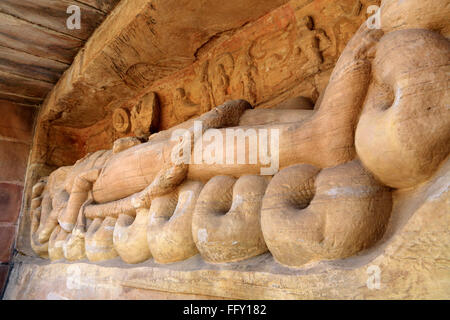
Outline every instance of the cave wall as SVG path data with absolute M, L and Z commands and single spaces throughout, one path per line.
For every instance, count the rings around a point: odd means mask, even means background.
M 67 80 L 61 81 L 48 98 L 42 114 L 43 120 L 55 113 L 54 108 L 60 108 L 60 118 L 49 121 L 40 121 L 34 148 L 32 162 L 56 166 L 70 165 L 87 154 L 98 150 L 111 148 L 116 139 L 133 135 L 132 131 L 119 132 L 113 128 L 112 118 L 115 111 L 120 108 L 130 111 L 148 92 L 154 92 L 158 98 L 161 110 L 159 130 L 165 130 L 192 117 L 197 116 L 230 99 L 244 98 L 258 108 L 269 108 L 287 99 L 300 95 L 308 97 L 315 102 L 324 90 L 335 64 L 346 44 L 359 27 L 370 15 L 366 9 L 371 5 L 380 5 L 380 0 L 309 1 L 305 0 L 290 0 L 276 8 L 258 19 L 213 35 L 196 49 L 188 64 L 177 69 L 164 66 L 166 60 L 157 60 L 165 72 L 154 75 L 156 69 L 145 59 L 129 67 L 122 80 L 127 93 L 120 94 L 118 87 L 114 96 L 106 102 L 95 99 L 89 100 L 89 92 L 69 95 L 73 98 L 84 99 L 78 103 L 57 98 L 67 91 Z M 100 74 L 79 80 L 82 84 L 94 88 L 93 78 L 100 77 Z M 129 65 L 128 52 L 120 52 L 122 63 Z M 318 53 L 309 47 L 315 40 L 318 45 Z M 84 66 L 76 59 L 72 68 Z M 106 88 L 103 92 L 103 99 L 107 98 L 109 94 Z M 95 84 L 98 88 L 104 79 L 99 79 Z M 305 26 L 305 19 L 310 19 L 311 25 Z
M 379 5 L 381 0 L 346 0 L 340 1 L 326 0 L 320 1 L 298 0 L 280 1 L 276 4 L 264 4 L 270 11 L 259 18 L 245 23 L 237 23 L 237 27 L 220 27 L 225 31 L 217 32 L 204 26 L 207 34 L 194 43 L 199 46 L 187 50 L 194 54 L 178 68 L 160 65 L 157 78 L 153 73 L 156 68 L 143 57 L 129 56 L 127 51 L 120 51 L 119 45 L 137 46 L 142 43 L 121 35 L 114 43 L 114 59 L 104 61 L 112 49 L 107 48 L 105 52 L 89 55 L 103 45 L 101 36 L 109 22 L 117 18 L 114 14 L 100 27 L 47 98 L 40 112 L 33 141 L 30 163 L 26 166 L 31 142 L 31 124 L 25 143 L 20 143 L 21 157 L 19 168 L 21 178 L 17 186 L 19 195 L 25 189 L 16 249 L 26 256 L 34 256 L 29 239 L 30 217 L 26 214 L 29 210 L 31 187 L 42 177 L 46 176 L 57 167 L 74 164 L 77 160 L 94 151 L 111 148 L 116 139 L 135 135 L 130 129 L 120 133 L 114 127 L 112 118 L 115 111 L 120 108 L 130 111 L 146 94 L 155 93 L 158 99 L 161 111 L 158 130 L 168 129 L 188 119 L 199 115 L 230 99 L 244 98 L 257 108 L 270 108 L 290 98 L 301 95 L 307 97 L 316 102 L 324 91 L 334 67 L 346 44 L 369 15 L 366 10 L 371 4 Z M 112 84 L 108 82 L 111 78 L 103 68 L 107 69 L 113 66 L 123 68 L 122 77 Z M 5 241 L 8 262 L 16 230 L 16 220 L 9 222 L 10 241 Z M 136 21 L 130 25 L 137 30 L 144 30 Z M 24 186 L 25 170 L 28 182 Z M 318 49 L 313 51 L 314 41 Z M 22 204 L 22 196 L 16 200 Z M 128 25 L 123 31 L 130 32 Z M 115 62 L 124 63 L 116 66 Z M 127 2 L 121 4 L 124 8 Z
M 10 263 L 22 201 L 22 195 L 24 187 L 25 175 L 29 153 L 30 153 L 33 123 L 35 116 L 36 108 L 18 105 L 8 101 L 4 101 L 0 100 L 0 208 L 0 294 L 6 281 Z
M 370 16 L 367 9 L 370 5 L 379 5 L 381 0 L 345 0 L 337 2 L 332 0 L 315 1 L 307 0 L 279 1 L 277 7 L 257 19 L 223 32 L 215 33 L 198 47 L 188 65 L 178 70 L 167 71 L 160 79 L 151 73 L 156 71 L 147 63 L 136 63 L 133 72 L 127 72 L 123 80 L 128 93 L 116 95 L 107 103 L 91 98 L 87 92 L 78 92 L 79 84 L 92 86 L 95 77 L 97 87 L 108 83 L 108 77 L 101 71 L 88 76 L 91 64 L 94 71 L 111 63 L 98 65 L 94 58 L 88 59 L 85 53 L 81 52 L 71 67 L 47 98 L 38 116 L 25 188 L 23 212 L 29 212 L 31 188 L 40 179 L 59 167 L 73 164 L 88 154 L 103 149 L 110 149 L 116 139 L 135 135 L 131 128 L 121 133 L 115 129 L 112 118 L 116 110 L 123 109 L 129 113 L 148 93 L 155 93 L 159 102 L 160 114 L 158 130 L 165 130 L 191 118 L 199 115 L 230 99 L 246 99 L 257 108 L 270 108 L 290 98 L 303 95 L 316 102 L 324 91 L 334 67 L 346 44 L 364 21 Z M 16 248 L 22 253 L 33 256 L 29 235 L 30 220 L 28 215 L 22 214 Z M 101 47 L 100 35 L 105 32 L 104 28 L 116 18 L 113 13 L 87 43 L 85 50 L 89 51 L 91 47 Z M 130 41 L 129 45 L 139 45 L 121 34 L 121 46 Z M 58 119 L 49 121 L 49 117 L 56 114 L 55 108 L 63 108 Z M 123 63 L 128 63 L 127 53 L 123 51 L 119 57 Z M 102 99 L 109 99 L 109 91 L 104 89 Z M 313 42 L 317 42 L 317 50 L 312 50 Z M 84 101 L 69 101 L 67 97 Z M 122 2 L 117 11 L 127 4 Z M 97 116 L 100 108 L 102 116 Z

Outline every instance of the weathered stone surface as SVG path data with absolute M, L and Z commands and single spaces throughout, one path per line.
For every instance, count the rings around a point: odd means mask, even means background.
M 29 143 L 31 143 L 32 137 L 32 128 L 36 111 L 36 109 L 29 107 L 21 106 L 5 101 L 0 101 L 0 114 L 2 115 L 0 118 L 0 140 L 3 138 L 10 138 Z
M 382 29 L 386 32 L 397 30 L 410 29 L 430 29 L 447 37 L 450 36 L 450 26 L 448 22 L 448 18 L 450 13 L 450 8 L 447 0 L 436 0 L 408 1 L 384 0 L 380 15 Z
M 361 114 L 355 136 L 355 142 L 358 155 L 365 166 L 385 185 L 395 188 L 406 188 L 413 187 L 427 180 L 450 152 L 450 119 L 449 104 L 450 98 L 449 89 L 450 41 L 436 32 L 422 29 L 410 29 L 394 31 L 384 36 L 378 45 L 372 71 L 377 82 L 372 84 L 366 99 L 366 106 Z M 420 42 L 420 51 L 416 44 Z
M 97 0 L 102 4 L 99 6 L 94 4 L 95 0 L 76 1 L 74 9 L 74 2 L 67 0 L 43 0 L 39 1 L 29 0 L 18 1 L 12 0 L 2 0 L 0 6 L 0 98 L 19 104 L 18 109 L 24 106 L 37 107 L 42 104 L 46 95 L 68 67 L 77 53 L 83 46 L 86 40 L 106 17 L 107 14 L 119 0 Z M 67 23 L 76 21 L 72 10 L 77 8 L 81 11 L 80 28 L 71 28 Z M 92 7 L 102 7 L 103 12 Z M 86 2 L 90 5 L 82 4 Z
M 10 261 L 11 252 L 14 241 L 16 226 L 14 225 L 4 224 L 0 224 L 0 263 L 5 263 Z
M 83 51 L 78 54 L 75 61 L 52 92 L 44 105 L 43 119 L 58 120 L 59 123 L 69 123 L 73 126 L 90 125 L 104 117 L 107 105 L 115 99 L 123 99 L 133 94 L 133 89 L 145 87 L 149 83 L 191 63 L 195 60 L 196 51 L 211 38 L 220 33 L 237 28 L 250 21 L 258 18 L 269 11 L 286 2 L 286 0 L 268 1 L 230 1 L 186 2 L 172 1 L 126 0 L 120 2 L 116 8 L 89 40 Z M 93 102 L 98 106 L 96 111 L 88 108 Z M 66 112 L 70 109 L 76 109 L 75 112 Z
M 154 290 L 232 298 L 447 298 L 449 293 L 449 158 L 448 61 L 450 47 L 441 13 L 426 9 L 418 22 L 418 11 L 423 5 L 384 0 L 381 13 L 387 22 L 375 29 L 363 22 L 370 1 L 290 1 L 255 21 L 217 34 L 198 47 L 196 41 L 204 36 L 185 28 L 191 17 L 161 27 L 158 21 L 169 21 L 172 13 L 150 20 L 157 41 L 162 29 L 169 34 L 181 26 L 191 43 L 179 43 L 168 49 L 166 39 L 160 39 L 159 47 L 167 50 L 165 56 L 146 46 L 141 35 L 132 32 L 142 29 L 142 9 L 147 15 L 166 6 L 159 2 L 146 10 L 146 0 L 131 8 L 125 0 L 117 10 L 128 15 L 113 17 L 112 33 L 99 32 L 71 71 L 77 74 L 56 88 L 39 120 L 31 163 L 60 167 L 33 187 L 20 232 L 29 233 L 28 240 L 36 255 L 54 260 L 53 264 L 25 256 L 27 247 L 16 257 L 15 282 L 8 289 L 8 298 L 94 297 L 92 292 L 113 298 L 154 296 Z M 149 67 L 138 61 L 142 54 L 123 45 L 138 46 L 162 64 Z M 211 32 L 208 17 L 198 25 Z M 146 138 L 156 123 L 162 131 Z M 444 11 L 449 7 L 440 0 L 435 4 Z M 100 107 L 86 114 L 92 103 Z M 112 76 L 105 69 L 108 65 L 114 69 Z M 40 176 L 31 171 L 30 180 Z M 102 82 L 112 81 L 98 90 Z M 155 113 L 157 100 L 161 108 Z
M 430 182 L 415 190 L 408 190 L 394 193 L 394 208 L 387 232 L 377 246 L 354 257 L 343 260 L 322 262 L 296 269 L 283 267 L 276 263 L 270 255 L 264 255 L 239 263 L 214 265 L 206 263 L 197 256 L 183 262 L 166 266 L 158 265 L 151 261 L 133 266 L 126 265 L 117 260 L 95 264 L 82 262 L 71 264 L 62 262 L 52 263 L 24 257 L 18 257 L 4 299 L 53 299 L 58 297 L 70 299 L 155 299 L 154 290 L 178 293 L 241 299 L 450 299 L 450 247 L 449 216 L 450 202 L 450 163 L 447 163 Z M 371 277 L 380 268 L 380 289 L 369 289 L 368 284 L 374 283 Z
M 19 142 L 8 141 L 4 141 L 0 140 L 0 182 L 9 181 L 19 183 L 23 183 L 25 179 L 25 174 L 27 166 L 27 162 L 30 150 L 30 146 L 27 144 Z
M 188 119 L 197 116 L 230 99 L 246 99 L 256 106 L 263 108 L 272 107 L 292 97 L 300 95 L 310 98 L 315 102 L 324 90 L 334 65 L 351 37 L 368 16 L 366 12 L 369 5 L 380 4 L 380 0 L 311 1 L 307 0 L 247 3 L 239 10 L 240 2 L 234 10 L 242 12 L 227 17 L 229 27 L 221 26 L 221 21 L 233 4 L 229 2 L 215 14 L 219 15 L 208 30 L 207 24 L 210 18 L 206 18 L 204 27 L 210 37 L 201 38 L 186 44 L 187 39 L 176 41 L 180 30 L 170 24 L 164 27 L 168 33 L 149 34 L 147 38 L 158 42 L 158 48 L 171 42 L 162 61 L 153 47 L 148 49 L 149 41 L 142 39 L 149 30 L 143 27 L 141 19 L 150 15 L 160 23 L 160 19 L 178 20 L 178 9 L 167 12 L 149 10 L 141 17 L 133 19 L 133 14 L 140 10 L 137 5 L 125 15 L 113 14 L 87 44 L 85 53 L 80 53 L 73 65 L 52 92 L 43 108 L 34 144 L 32 163 L 46 163 L 59 166 L 73 164 L 76 160 L 93 151 L 110 148 L 115 139 L 132 134 L 116 132 L 111 124 L 113 111 L 118 108 L 126 108 L 131 112 L 148 93 L 157 93 L 161 108 L 159 129 L 167 129 Z M 202 14 L 194 10 L 189 15 L 183 6 L 184 18 L 179 23 L 188 24 L 193 15 Z M 184 34 L 203 37 L 205 32 L 183 29 Z M 241 27 L 241 17 L 249 14 L 249 7 L 253 11 L 247 20 L 251 21 Z M 129 7 L 129 1 L 124 1 L 116 8 L 116 13 Z M 212 7 L 207 12 L 213 12 L 217 2 L 208 2 Z M 211 34 L 217 28 L 229 31 Z M 167 36 L 173 33 L 177 34 L 175 38 Z M 126 26 L 127 19 L 133 22 Z M 201 17 L 199 28 L 203 28 Z
M 27 170 L 27 179 L 24 190 L 23 197 L 23 208 L 22 212 L 30 212 L 30 207 L 32 195 L 32 188 L 39 180 L 42 177 L 48 176 L 55 168 L 49 167 L 45 165 L 39 164 L 30 165 Z M 31 241 L 30 240 L 31 216 L 28 214 L 21 214 L 19 228 L 17 237 L 16 248 L 19 251 L 30 256 L 36 255 L 30 246 Z
M 392 208 L 392 198 L 390 190 L 377 182 L 373 176 L 363 168 L 360 162 L 354 161 L 337 167 L 320 170 L 312 166 L 302 164 L 289 167 L 275 175 L 268 188 L 261 211 L 261 221 L 262 231 L 268 247 L 276 260 L 284 265 L 291 266 L 300 266 L 306 263 L 328 259 L 349 257 L 377 242 L 384 233 Z
M 6 283 L 9 271 L 9 266 L 7 265 L 0 265 L 0 294 L 4 289 L 4 287 Z
M 0 183 L 0 223 L 16 223 L 18 218 L 21 206 L 23 187 L 18 185 L 5 183 Z
M 265 177 L 254 175 L 246 175 L 238 179 L 228 176 L 217 176 L 208 181 L 200 194 L 192 219 L 192 233 L 195 243 L 203 258 L 209 262 L 218 263 L 238 261 L 248 259 L 266 252 L 267 248 L 261 228 L 261 204 L 269 181 Z

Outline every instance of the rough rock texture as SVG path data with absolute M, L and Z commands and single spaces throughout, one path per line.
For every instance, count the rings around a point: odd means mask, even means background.
M 21 209 L 26 169 L 31 146 L 32 129 L 36 111 L 34 108 L 23 106 L 6 101 L 0 99 L 0 210 L 0 295 L 3 289 L 3 286 L 7 278 L 10 260 L 14 246 L 19 215 Z
M 154 10 L 162 14 L 167 3 L 141 1 L 132 8 L 126 0 L 104 25 L 113 27 L 109 34 L 101 27 L 74 65 L 78 77 L 67 76 L 52 93 L 40 115 L 30 168 L 23 224 L 18 249 L 25 254 L 30 246 L 37 255 L 56 261 L 50 265 L 18 254 L 15 281 L 8 289 L 9 298 L 19 297 L 23 283 L 31 284 L 21 297 L 81 297 L 84 290 L 88 298 L 95 283 L 106 289 L 103 294 L 111 298 L 143 296 L 143 289 L 174 292 L 236 298 L 309 298 L 448 297 L 448 237 L 449 129 L 448 62 L 449 50 L 448 29 L 441 13 L 423 9 L 423 17 L 418 18 L 419 0 L 404 1 L 383 0 L 380 15 L 387 22 L 374 29 L 363 21 L 370 1 L 290 1 L 271 12 L 258 19 L 209 38 L 195 33 L 199 30 L 215 30 L 209 17 L 201 17 L 193 31 L 184 29 L 203 8 L 199 8 L 177 20 L 176 10 L 162 16 L 146 17 Z M 149 18 L 155 42 L 148 48 L 141 40 L 142 16 Z M 169 49 L 160 31 L 176 36 L 180 30 L 189 35 Z M 162 65 L 144 66 L 135 61 L 145 57 L 125 45 L 140 49 Z M 251 18 L 244 13 L 224 22 L 227 26 Z M 115 280 L 105 283 L 94 275 L 100 272 Z M 48 287 L 39 287 L 41 275 L 50 279 Z M 446 13 L 449 5 L 439 0 L 436 6 Z M 83 113 L 92 105 L 100 106 L 90 114 Z M 53 284 L 66 273 L 66 283 Z M 47 178 L 39 175 L 58 166 Z M 104 66 L 113 66 L 114 73 L 109 75 Z M 200 47 L 196 41 L 208 38 Z M 67 292 L 75 286 L 80 292 Z M 118 259 L 137 266 L 126 266 Z
M 350 257 L 363 249 L 371 246 L 383 235 L 392 210 L 392 199 L 390 189 L 378 183 L 370 173 L 364 169 L 357 160 L 337 167 L 320 170 L 310 165 L 296 165 L 285 169 L 276 174 L 268 188 L 261 211 L 261 221 L 262 229 L 267 245 L 277 261 L 288 266 L 300 266 L 306 263 L 328 259 Z
M 192 220 L 192 232 L 195 243 L 205 261 L 218 263 L 244 260 L 261 254 L 267 251 L 267 247 L 265 243 L 261 229 L 261 205 L 267 186 L 267 179 L 261 176 L 246 175 L 238 179 L 228 176 L 217 176 L 208 181 L 201 193 L 197 202 Z
M 155 260 L 159 263 L 170 263 L 185 260 L 197 254 L 198 250 L 195 244 L 192 229 L 192 218 L 198 198 L 203 187 L 203 183 L 192 181 L 186 181 L 174 192 L 153 200 L 148 214 L 152 217 L 148 227 L 144 227 L 146 231 L 148 246 Z
M 445 299 L 450 298 L 450 238 L 448 213 L 450 193 L 450 165 L 448 161 L 430 181 L 417 189 L 394 192 L 394 206 L 387 232 L 377 246 L 354 257 L 330 262 L 322 262 L 296 269 L 283 267 L 276 263 L 270 255 L 264 255 L 239 263 L 214 265 L 206 263 L 197 256 L 178 264 L 163 266 L 150 261 L 134 266 L 126 265 L 116 260 L 99 264 L 80 262 L 76 264 L 61 262 L 49 263 L 39 259 L 22 257 L 17 259 L 4 299 L 154 299 L 158 297 L 178 298 L 172 293 L 183 294 L 182 298 L 192 298 L 192 294 L 239 299 Z M 376 272 L 379 267 L 380 288 L 376 290 Z M 157 293 L 153 290 L 169 292 L 165 294 Z
M 229 0 L 224 8 L 222 1 L 210 1 L 199 10 L 197 1 L 180 4 L 178 2 L 138 0 L 121 2 L 113 13 L 97 31 L 44 103 L 36 132 L 32 162 L 59 166 L 72 164 L 89 152 L 110 148 L 115 140 L 130 134 L 116 131 L 112 124 L 112 115 L 117 108 L 125 108 L 131 112 L 150 93 L 157 93 L 161 108 L 160 129 L 167 129 L 189 118 L 197 116 L 230 99 L 245 99 L 262 108 L 274 106 L 294 96 L 306 96 L 316 101 L 325 88 L 334 65 L 351 37 L 368 16 L 366 12 L 369 5 L 380 4 L 379 0 L 353 0 L 335 1 L 287 0 L 245 2 Z
M 47 97 L 43 105 L 35 141 L 43 145 L 33 154 L 33 162 L 43 163 L 50 159 L 56 165 L 69 164 L 93 149 L 93 140 L 85 145 L 87 139 L 96 140 L 103 144 L 112 142 L 118 135 L 111 141 L 111 136 L 116 133 L 110 124 L 110 118 L 114 109 L 120 107 L 133 97 L 138 89 L 146 88 L 153 82 L 188 66 L 197 59 L 197 51 L 205 44 L 224 33 L 237 29 L 249 22 L 257 19 L 271 10 L 287 2 L 287 0 L 230 1 L 225 4 L 221 1 L 177 1 L 123 0 L 96 31 L 76 57 L 72 65 Z M 71 145 L 79 144 L 78 154 L 74 157 L 70 155 L 75 150 L 68 148 L 64 141 L 60 141 L 58 135 L 71 136 Z M 84 128 L 80 130 L 65 129 L 65 127 Z M 106 116 L 108 120 L 99 125 Z M 43 137 L 47 137 L 45 143 Z
M 356 132 L 356 146 L 357 152 L 363 163 L 382 183 L 395 188 L 405 188 L 412 187 L 428 179 L 450 152 L 450 114 L 449 109 L 450 93 L 448 89 L 450 65 L 450 41 L 435 32 L 422 29 L 409 29 L 391 32 L 383 37 L 378 45 L 373 67 L 374 80 L 370 87 L 366 100 L 366 106 L 361 115 Z

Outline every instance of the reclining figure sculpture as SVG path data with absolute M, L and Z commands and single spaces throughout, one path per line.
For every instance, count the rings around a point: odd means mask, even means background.
M 146 144 L 129 138 L 117 141 L 113 150 L 95 152 L 78 161 L 74 166 L 60 168 L 33 187 L 31 211 L 32 218 L 31 235 L 32 248 L 41 256 L 53 259 L 102 261 L 120 256 L 126 263 L 138 263 L 153 257 L 158 263 L 171 263 L 184 260 L 199 253 L 206 261 L 216 263 L 240 261 L 269 251 L 279 263 L 293 267 L 316 261 L 349 257 L 375 244 L 382 236 L 388 223 L 392 207 L 392 189 L 412 188 L 427 180 L 447 158 L 450 151 L 450 123 L 448 85 L 450 42 L 437 31 L 440 24 L 435 15 L 423 11 L 420 21 L 407 18 L 415 15 L 421 6 L 411 7 L 401 28 L 395 27 L 396 1 L 384 1 L 385 8 L 383 30 L 370 30 L 365 23 L 348 44 L 336 65 L 323 97 L 313 110 L 254 109 L 244 100 L 230 101 L 195 119 L 189 120 L 173 128 L 153 135 Z M 269 175 L 260 175 L 264 163 L 186 163 L 173 161 L 173 153 L 181 143 L 171 138 L 176 130 L 185 129 L 190 135 L 183 138 L 195 143 L 195 121 L 201 122 L 204 135 L 216 130 L 224 135 L 227 129 L 266 129 L 279 134 L 277 153 L 280 171 Z M 237 154 L 237 144 L 225 144 L 219 154 Z M 207 153 L 211 146 L 204 142 L 200 151 Z M 244 153 L 248 156 L 252 150 L 247 146 Z M 437 1 L 444 7 L 446 1 Z

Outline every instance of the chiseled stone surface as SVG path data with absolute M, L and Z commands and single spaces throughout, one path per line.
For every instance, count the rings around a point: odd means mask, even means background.
M 4 224 L 6 225 L 0 225 L 0 263 L 6 263 L 10 261 L 11 251 L 14 242 L 15 232 L 16 226 L 8 224 Z
M 0 139 L 5 138 L 12 138 L 12 139 L 24 142 L 31 143 L 32 135 L 32 128 L 35 114 L 37 113 L 37 109 L 31 107 L 27 107 L 19 105 L 6 101 L 0 101 Z
M 19 185 L 6 183 L 0 183 L 0 223 L 15 223 L 19 215 L 21 204 L 23 187 Z
M 136 57 L 115 41 L 141 28 L 142 18 L 138 13 L 148 1 L 142 0 L 109 35 L 101 27 L 70 71 L 78 74 L 76 81 L 60 82 L 46 102 L 57 109 L 45 109 L 35 136 L 19 243 L 6 299 L 130 299 L 155 298 L 158 290 L 182 299 L 186 295 L 240 299 L 383 298 L 449 298 L 449 215 L 450 149 L 448 77 L 449 52 L 448 23 L 443 18 L 450 8 L 447 0 L 382 1 L 382 24 L 374 29 L 364 23 L 371 0 L 315 1 L 291 0 L 261 18 L 235 29 L 215 34 L 199 47 L 195 44 L 172 52 L 158 68 L 133 62 Z M 128 93 L 106 106 L 98 102 L 109 100 L 106 87 L 90 96 L 97 108 L 70 97 L 77 90 L 103 76 L 107 82 L 114 79 L 101 72 L 111 42 L 121 65 L 112 64 L 126 85 L 117 85 L 113 92 L 120 94 L 120 86 Z M 10 146 L 11 152 L 0 154 L 0 165 L 11 180 L 11 166 L 22 150 L 15 141 L 0 141 L 0 147 Z M 231 129 L 251 136 L 247 144 L 220 141 Z M 259 134 L 263 128 L 270 140 L 270 169 L 261 151 L 269 147 Z M 201 140 L 202 161 L 187 161 L 186 157 L 197 158 L 191 147 Z M 180 53 L 193 51 L 194 59 L 179 61 Z M 119 19 L 116 13 L 128 8 L 126 0 L 106 24 Z M 205 137 L 199 137 L 194 120 L 201 122 Z M 183 145 L 173 137 L 179 134 L 183 128 Z M 260 150 L 259 160 L 250 158 L 254 150 Z M 36 255 L 53 262 L 35 258 L 28 250 L 30 245 Z M 249 158 L 240 162 L 239 150 Z M 189 23 L 192 15 L 177 24 Z M 239 155 L 229 164 L 229 155 Z M 156 1 L 156 12 L 163 3 Z M 139 139 L 129 138 L 132 131 Z M 180 64 L 169 63 L 174 57 Z
M 450 201 L 450 162 L 447 162 L 437 173 L 433 179 L 416 190 L 404 191 L 395 193 L 393 214 L 385 236 L 375 247 L 352 258 L 330 262 L 322 262 L 300 268 L 287 268 L 277 264 L 268 253 L 242 262 L 225 264 L 208 264 L 197 256 L 183 262 L 170 265 L 159 265 L 150 260 L 144 263 L 131 266 L 116 260 L 96 264 L 83 262 L 74 263 L 60 262 L 50 263 L 40 259 L 18 256 L 4 298 L 9 299 L 146 299 L 162 298 L 153 290 L 170 292 L 166 295 L 173 300 L 176 296 L 169 293 L 188 294 L 178 298 L 190 298 L 194 295 L 205 295 L 217 297 L 245 299 L 450 299 L 450 247 L 449 217 Z M 377 290 L 375 273 L 379 267 L 380 285 Z
M 1 294 L 8 272 L 9 267 L 8 263 L 10 259 L 15 237 L 15 234 L 22 201 L 23 186 L 24 182 L 32 135 L 32 130 L 36 109 L 15 104 L 11 102 L 0 100 L 0 263 L 4 263 L 0 267 L 0 294 Z
M 30 149 L 30 145 L 20 142 L 8 141 L 4 141 L 0 140 L 0 181 L 7 181 L 23 183 L 25 179 L 25 175 L 27 164 L 27 160 L 29 155 Z
M 9 265 L 0 265 L 0 295 L 4 289 L 4 286 L 6 283 L 7 278 L 9 270 Z
M 131 5 L 132 1 L 123 1 L 88 42 L 84 53 L 80 52 L 73 64 L 53 90 L 45 104 L 38 120 L 32 159 L 33 163 L 46 163 L 59 166 L 71 164 L 88 153 L 111 148 L 115 139 L 133 134 L 132 126 L 125 132 L 115 131 L 112 117 L 119 107 L 128 110 L 132 118 L 133 109 L 149 93 L 157 93 L 161 109 L 159 129 L 167 129 L 191 117 L 199 115 L 231 99 L 244 99 L 261 108 L 272 107 L 289 98 L 301 95 L 316 101 L 327 85 L 332 69 L 350 38 L 370 15 L 366 9 L 371 5 L 380 5 L 380 0 L 288 0 L 228 1 L 207 1 L 199 11 L 197 0 L 177 6 L 177 1 L 155 1 L 156 10 L 148 10 L 134 18 L 118 12 L 126 9 L 129 15 L 142 9 L 137 4 Z M 156 36 L 152 36 L 146 22 L 153 18 L 157 21 Z M 153 41 L 158 43 L 158 48 L 166 50 L 163 58 L 154 50 Z M 177 41 L 181 30 L 183 39 Z M 161 22 L 166 20 L 172 22 L 165 25 Z M 130 18 L 134 23 L 125 24 Z M 138 0 L 141 4 L 149 0 Z

